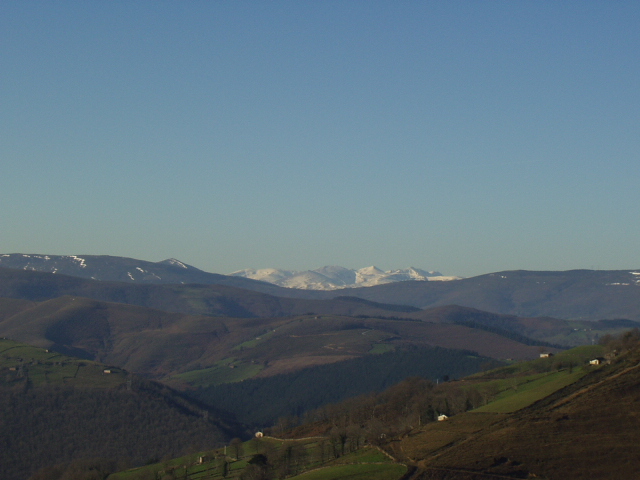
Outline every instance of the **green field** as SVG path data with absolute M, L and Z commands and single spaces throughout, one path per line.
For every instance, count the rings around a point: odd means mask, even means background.
M 341 465 L 326 467 L 304 473 L 290 478 L 293 480 L 383 480 L 397 480 L 405 474 L 407 470 L 406 466 L 398 464 L 357 464 L 353 465 Z
M 263 368 L 261 364 L 245 362 L 235 362 L 234 359 L 227 359 L 218 362 L 212 367 L 187 372 L 175 375 L 172 378 L 178 379 L 196 387 L 204 387 L 229 383 L 238 382 L 253 377 L 259 373 Z
M 275 329 L 268 331 L 259 336 L 252 339 L 244 342 L 234 347 L 234 350 L 241 350 L 247 348 L 253 348 L 259 344 L 269 339 L 275 333 Z
M 96 362 L 71 357 L 43 349 L 22 344 L 6 339 L 0 339 L 0 385 L 9 385 L 19 382 L 28 381 L 34 386 L 47 384 L 56 385 L 78 385 L 91 388 L 111 388 L 123 384 L 126 380 L 128 374 L 121 369 L 113 367 L 107 367 Z
M 587 373 L 587 369 L 582 367 L 575 369 L 571 372 L 567 370 L 518 378 L 516 383 L 501 392 L 494 401 L 486 405 L 473 410 L 473 412 L 511 413 L 526 407 L 564 387 L 573 383 L 582 377 Z M 501 384 L 508 385 L 509 380 L 504 380 Z
M 368 353 L 373 354 L 381 354 L 393 351 L 395 350 L 395 346 L 388 344 L 375 344 L 369 351 Z
M 367 479 L 380 480 L 397 480 L 407 471 L 406 466 L 397 463 L 376 448 L 366 447 L 333 459 L 331 446 L 326 438 L 314 438 L 298 440 L 280 440 L 268 438 L 250 440 L 242 444 L 240 459 L 235 459 L 235 449 L 231 446 L 224 448 L 190 455 L 109 475 L 108 480 L 152 480 L 158 478 L 173 478 L 191 480 L 239 479 L 256 454 L 265 454 L 271 459 L 282 460 L 284 453 L 294 448 L 297 453 L 286 478 L 317 480 L 336 479 L 363 480 Z M 283 474 L 276 471 L 274 478 L 281 478 Z M 198 462 L 201 457 L 205 460 L 202 464 Z M 226 476 L 223 475 L 226 468 Z

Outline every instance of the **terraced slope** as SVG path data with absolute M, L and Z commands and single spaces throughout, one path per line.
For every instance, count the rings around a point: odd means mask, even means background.
M 469 412 L 429 426 L 418 433 L 404 439 L 395 445 L 396 451 L 413 459 L 422 470 L 422 474 L 416 478 L 478 480 L 497 478 L 539 478 L 552 480 L 575 479 L 607 479 L 634 478 L 640 470 L 640 458 L 637 447 L 640 441 L 640 357 L 636 352 L 610 366 L 595 367 L 572 383 L 542 398 L 535 398 L 527 389 L 511 398 L 515 401 L 519 395 L 524 407 L 512 413 L 493 413 L 503 411 L 499 400 L 491 407 Z

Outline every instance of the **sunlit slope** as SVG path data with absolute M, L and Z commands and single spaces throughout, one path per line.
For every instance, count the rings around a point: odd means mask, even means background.
M 593 478 L 604 479 L 634 478 L 640 468 L 640 459 L 637 455 L 637 447 L 640 437 L 637 425 L 640 414 L 640 368 L 638 355 L 633 355 L 612 365 L 574 367 L 571 372 L 568 368 L 530 381 L 536 388 L 528 388 L 523 384 L 515 391 L 479 409 L 425 427 L 421 432 L 404 439 L 395 446 L 397 451 L 415 460 L 425 473 L 420 478 L 448 478 L 455 473 L 459 479 L 491 478 L 488 474 L 520 478 L 534 475 L 538 478 L 555 479 Z

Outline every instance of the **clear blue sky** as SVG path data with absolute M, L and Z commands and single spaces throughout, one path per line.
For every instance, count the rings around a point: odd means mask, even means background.
M 157 261 L 172 257 L 208 271 L 225 273 L 244 268 L 310 269 L 330 264 L 358 268 L 374 264 L 384 269 L 412 266 L 465 276 L 510 269 L 559 270 L 578 268 L 623 269 L 640 268 L 640 2 L 546 1 L 82 1 L 5 1 L 0 4 L 0 253 L 107 254 Z

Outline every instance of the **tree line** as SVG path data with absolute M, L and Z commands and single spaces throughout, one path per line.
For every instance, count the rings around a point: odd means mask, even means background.
M 487 363 L 498 365 L 499 363 L 471 352 L 434 347 L 410 346 L 391 352 L 354 359 L 332 364 L 313 367 L 291 373 L 198 389 L 188 394 L 205 403 L 233 413 L 239 421 L 258 427 L 271 426 L 281 417 L 301 417 L 306 412 L 330 403 L 335 403 L 347 398 L 373 392 L 379 392 L 409 377 L 419 376 L 436 382 L 445 378 L 459 378 L 480 371 Z

